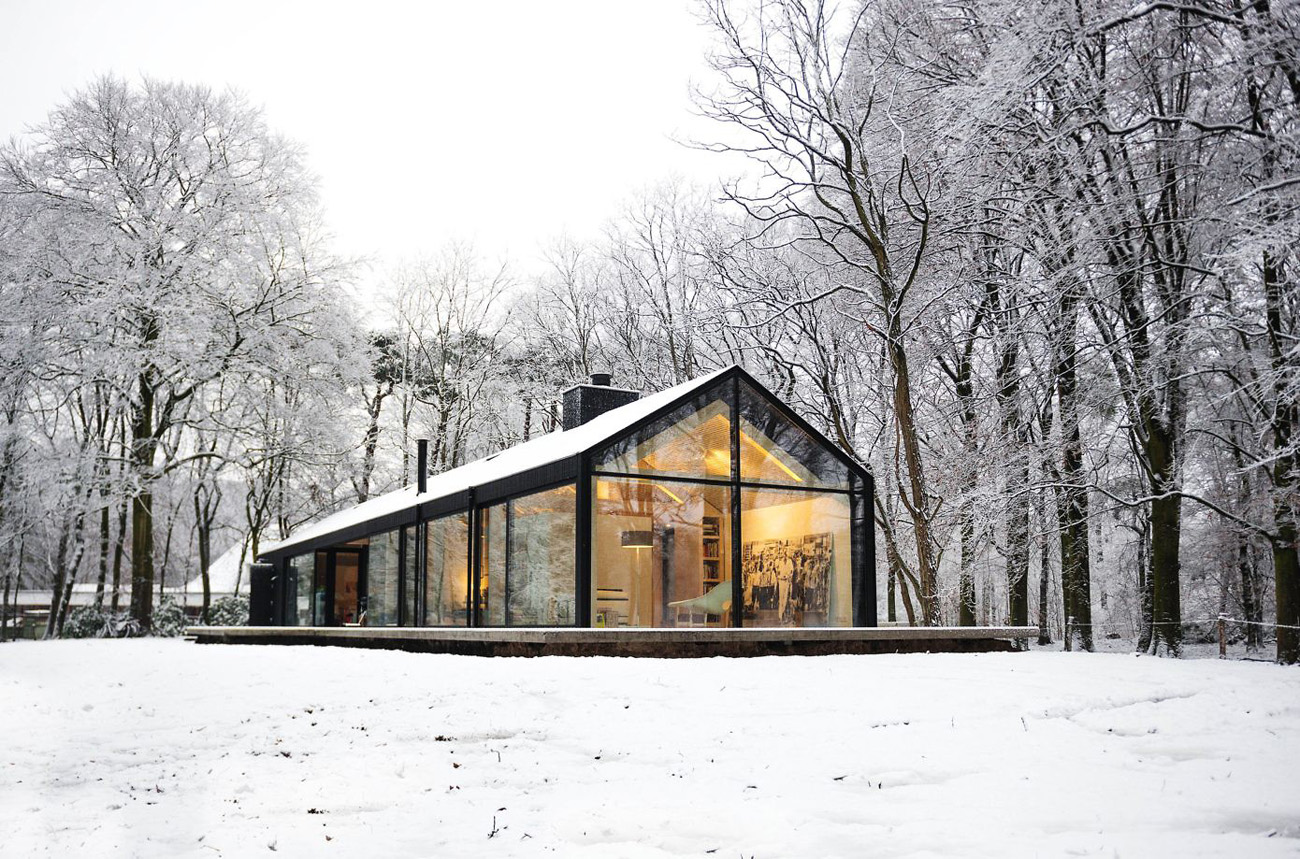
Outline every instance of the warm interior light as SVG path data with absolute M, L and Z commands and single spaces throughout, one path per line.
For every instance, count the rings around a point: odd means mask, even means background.
M 803 484 L 804 480 L 782 462 L 770 451 L 755 441 L 743 432 L 740 435 L 741 440 L 749 444 L 760 452 L 791 478 Z
M 679 504 L 683 504 L 684 500 L 661 484 L 655 484 L 655 486 Z
M 625 548 L 652 548 L 653 544 L 653 536 L 652 531 L 646 530 L 626 530 L 621 532 L 621 545 Z

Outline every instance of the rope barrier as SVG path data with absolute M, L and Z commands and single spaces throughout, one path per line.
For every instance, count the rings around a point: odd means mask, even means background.
M 1232 623 L 1282 629 L 1300 630 L 1300 625 L 1291 625 L 1231 618 L 1232 617 L 1225 616 L 1206 619 L 1198 619 L 1178 621 L 1168 621 L 1145 623 L 1139 623 L 1138 626 L 1184 626 L 1194 624 L 1217 624 L 1221 620 L 1226 623 Z M 1072 628 L 1088 627 L 1092 628 L 1111 629 L 1129 628 L 1131 624 L 1107 623 L 1084 623 L 1072 620 L 1069 624 Z

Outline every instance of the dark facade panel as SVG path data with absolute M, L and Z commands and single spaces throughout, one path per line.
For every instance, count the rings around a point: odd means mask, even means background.
M 465 490 L 435 500 L 419 504 L 419 519 L 424 520 L 438 518 L 449 514 L 467 510 L 471 503 L 471 494 L 469 490 Z
M 261 557 L 269 559 L 279 559 L 315 551 L 415 523 L 417 514 L 417 507 L 412 507 L 397 511 L 340 529 L 283 549 L 262 553 Z
M 282 589 L 281 576 L 277 576 L 277 564 L 257 563 L 250 565 L 250 578 L 249 587 L 250 609 L 249 624 L 253 626 L 268 626 L 283 623 L 284 597 L 282 593 L 277 593 Z
M 578 457 L 570 457 L 504 478 L 484 484 L 475 488 L 475 503 L 484 506 L 512 497 L 546 489 L 561 483 L 573 482 L 578 476 Z

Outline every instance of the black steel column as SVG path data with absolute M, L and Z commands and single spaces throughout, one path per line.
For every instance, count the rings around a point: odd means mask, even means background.
M 407 625 L 408 620 L 405 616 L 407 548 L 407 527 L 403 525 L 398 527 L 398 559 L 397 618 L 399 627 Z
M 579 455 L 577 464 L 575 542 L 575 626 L 587 628 L 592 625 L 591 597 L 593 592 L 592 545 L 592 521 L 595 513 L 594 496 L 592 490 L 593 479 L 590 468 L 589 457 Z
M 866 488 L 862 501 L 864 510 L 862 528 L 864 535 L 863 579 L 865 598 L 865 608 L 863 616 L 863 626 L 878 627 L 877 600 L 877 580 L 875 526 L 875 486 L 874 475 L 867 477 Z
M 743 627 L 743 584 L 741 580 L 741 504 L 740 481 L 741 474 L 740 457 L 740 391 L 739 376 L 734 376 L 732 382 L 731 422 L 730 443 L 731 471 L 730 477 L 731 483 L 731 530 L 732 627 Z
M 505 626 L 511 626 L 510 605 L 510 579 L 512 563 L 512 541 L 514 526 L 514 503 L 512 499 L 497 506 L 504 509 L 506 519 L 505 524 L 503 571 L 503 578 L 501 615 Z
M 414 609 L 416 616 L 412 623 L 413 626 L 423 626 L 426 610 L 425 606 L 427 594 L 427 522 L 418 519 L 415 527 L 416 543 L 415 554 L 416 574 L 414 584 L 416 589 L 414 605 Z
M 481 565 L 481 542 L 479 533 L 481 517 L 481 512 L 476 504 L 475 489 L 471 487 L 467 490 L 469 509 L 469 526 L 468 530 L 469 544 L 469 585 L 467 597 L 467 619 L 469 627 L 479 626 L 481 621 L 479 606 L 479 596 Z

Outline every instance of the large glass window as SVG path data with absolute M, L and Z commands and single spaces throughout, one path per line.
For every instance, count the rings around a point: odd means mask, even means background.
M 284 620 L 289 625 L 311 626 L 313 622 L 313 608 L 312 593 L 315 582 L 315 553 L 296 556 L 289 559 L 286 566 L 287 605 L 289 609 Z
M 458 513 L 432 520 L 425 524 L 426 552 L 424 622 L 425 626 L 464 626 L 468 624 L 468 578 L 469 518 L 467 513 Z
M 741 565 L 744 625 L 760 627 L 852 626 L 851 513 L 849 495 L 774 489 L 741 489 Z
M 740 387 L 740 456 L 742 481 L 820 488 L 849 489 L 849 469 L 823 441 L 806 432 L 775 409 L 769 401 L 743 381 Z
M 320 626 L 329 625 L 330 619 L 326 611 L 328 567 L 328 554 L 324 552 L 317 552 L 314 556 L 314 573 L 311 587 L 312 605 L 312 624 Z
M 365 624 L 369 626 L 396 626 L 399 621 L 399 587 L 398 582 L 400 573 L 399 530 L 393 530 L 370 537 L 367 572 L 367 601 L 365 611 Z
M 402 611 L 400 622 L 405 625 L 412 626 L 416 624 L 417 576 L 418 526 L 410 525 L 404 529 L 402 568 Z
M 575 582 L 574 549 L 576 513 L 576 495 L 574 487 L 570 485 L 525 496 L 481 509 L 480 610 L 486 625 L 523 626 L 572 625 L 575 621 Z
M 593 625 L 608 627 L 728 626 L 731 622 L 731 489 L 726 486 L 676 482 L 658 479 L 600 477 L 595 480 L 592 559 L 595 581 L 592 610 Z
M 598 471 L 636 474 L 729 479 L 731 469 L 730 431 L 732 411 L 728 384 L 711 395 L 699 397 L 668 415 L 597 453 L 594 459 Z

